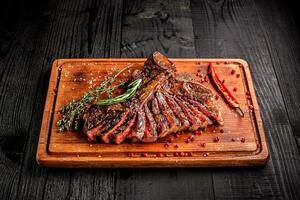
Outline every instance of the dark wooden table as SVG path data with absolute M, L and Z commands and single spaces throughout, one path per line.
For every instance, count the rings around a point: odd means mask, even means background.
M 35 0 L 14 0 L 8 2 L 6 6 L 0 5 L 0 151 L 0 199 L 125 199 L 257 199 L 261 198 L 284 199 L 300 199 L 300 157 L 299 153 L 300 137 L 300 43 L 299 30 L 291 12 L 298 10 L 286 1 L 266 0 L 234 0 L 230 1 L 204 0 L 143 0 L 139 1 L 125 0 L 108 0 L 104 1 L 84 0 L 80 1 L 56 0 L 41 1 Z M 40 168 L 35 161 L 35 157 L 51 64 L 55 58 L 99 57 L 144 57 L 154 50 L 158 50 L 171 57 L 229 57 L 246 59 L 250 63 L 263 120 L 271 153 L 271 157 L 266 167 L 260 168 L 151 169 L 50 169 Z

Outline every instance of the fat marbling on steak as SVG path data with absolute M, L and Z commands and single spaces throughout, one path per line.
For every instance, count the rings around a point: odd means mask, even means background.
M 158 52 L 154 52 L 145 62 L 142 70 L 135 72 L 132 79 L 142 78 L 142 83 L 140 87 L 132 98 L 122 103 L 106 106 L 97 106 L 93 104 L 85 114 L 83 118 L 84 122 L 83 131 L 87 135 L 88 139 L 93 141 L 100 140 L 106 143 L 114 142 L 119 144 L 125 141 L 136 142 L 153 142 L 168 135 L 184 130 L 193 131 L 204 128 L 215 123 L 220 124 L 224 123 L 213 96 L 212 92 L 201 84 L 193 80 L 187 76 L 178 78 L 174 75 L 175 65 L 166 57 Z

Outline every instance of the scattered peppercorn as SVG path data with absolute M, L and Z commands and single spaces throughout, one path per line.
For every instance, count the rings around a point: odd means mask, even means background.
M 200 135 L 202 135 L 202 131 L 201 130 L 197 130 L 196 132 L 195 130 L 195 134 Z
M 159 157 L 163 157 L 163 153 L 157 153 L 156 156 Z
M 128 157 L 133 157 L 133 153 L 128 153 Z
M 222 129 L 220 129 L 220 133 L 224 133 L 224 130 Z
M 241 142 L 244 143 L 245 142 L 245 138 L 243 138 L 245 137 L 241 138 Z
M 174 148 L 179 148 L 179 146 L 180 145 L 176 144 L 175 143 Z
M 189 136 L 189 139 L 192 143 L 194 140 L 194 135 L 190 135 L 192 136 Z
M 205 82 L 208 82 L 209 79 L 208 76 L 205 76 L 204 79 Z
M 200 143 L 202 142 L 198 143 L 198 146 L 205 147 L 207 145 L 203 142 L 204 143 Z
M 233 68 L 231 71 L 232 76 L 234 73 L 235 75 L 235 70 Z
M 236 74 L 236 78 L 239 78 L 240 76 L 240 74 Z
M 143 153 L 142 156 L 143 157 L 148 157 L 148 154 L 147 153 Z
M 235 88 L 234 86 L 233 91 L 236 92 L 237 90 L 236 86 Z
M 214 137 L 214 142 L 219 142 L 221 140 L 219 139 L 221 138 L 217 137 L 215 139 Z

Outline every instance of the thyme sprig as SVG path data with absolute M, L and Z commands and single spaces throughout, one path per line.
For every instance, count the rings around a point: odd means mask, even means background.
M 101 83 L 98 87 L 93 90 L 84 93 L 84 95 L 78 100 L 74 100 L 61 107 L 59 111 L 63 116 L 62 119 L 58 120 L 57 123 L 58 131 L 60 132 L 72 130 L 78 131 L 79 129 L 79 123 L 81 115 L 86 111 L 87 107 L 87 105 L 91 104 L 93 101 L 98 100 L 99 96 L 104 93 L 108 94 L 109 98 L 112 98 L 112 94 L 114 90 L 121 86 L 125 84 L 123 81 L 117 85 L 113 86 L 111 86 L 114 82 L 118 76 L 134 65 L 130 64 L 125 67 L 126 68 L 121 69 L 118 73 L 110 77 L 105 81 Z

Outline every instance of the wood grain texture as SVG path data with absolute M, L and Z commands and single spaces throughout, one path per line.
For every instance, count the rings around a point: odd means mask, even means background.
M 294 52 L 299 52 L 300 48 L 299 32 L 295 24 L 294 20 L 291 20 L 291 14 L 286 5 L 281 2 L 273 1 L 271 5 L 269 5 L 264 1 L 256 1 L 257 12 L 261 17 L 261 22 L 263 35 L 268 41 L 267 46 L 268 50 L 274 52 L 271 56 L 272 65 L 274 69 L 286 107 L 289 121 L 290 121 L 294 135 L 296 139 L 299 152 L 300 150 L 300 101 L 299 103 L 300 95 L 300 69 L 300 55 Z M 267 16 L 276 14 L 276 21 L 273 23 L 268 23 Z M 284 7 L 287 9 L 277 9 L 280 7 Z M 279 48 L 276 44 L 280 44 Z M 270 9 L 266 9 L 267 6 Z M 283 30 L 281 31 L 275 31 L 277 30 Z
M 265 168 L 253 169 L 184 169 L 104 170 L 78 169 L 74 170 L 52 169 L 45 170 L 38 167 L 35 161 L 36 149 L 52 61 L 56 58 L 71 57 L 120 57 L 123 45 L 121 36 L 124 32 L 123 14 L 128 13 L 127 8 L 144 6 L 142 1 L 99 1 L 95 0 L 81 1 L 61 1 L 14 0 L 1 2 L 0 11 L 0 121 L 0 162 L 1 186 L 0 199 L 159 199 L 171 197 L 175 199 L 236 199 L 259 199 L 263 198 L 282 199 L 299 199 L 299 193 L 295 188 L 299 183 L 299 162 L 292 131 L 297 135 L 297 123 L 290 125 L 298 112 L 293 106 L 299 101 L 299 90 L 287 90 L 292 97 L 280 94 L 285 89 L 290 77 L 296 82 L 297 71 L 299 50 L 297 46 L 299 39 L 299 29 L 295 29 L 286 2 L 282 0 L 270 1 L 259 0 L 255 1 L 214 1 L 210 0 L 193 1 L 185 12 L 192 17 L 192 27 L 181 24 L 176 25 L 176 30 L 186 29 L 190 31 L 182 36 L 193 37 L 197 40 L 192 40 L 195 52 L 190 52 L 191 57 L 199 56 L 204 57 L 243 57 L 250 61 L 250 65 L 254 68 L 254 83 L 259 96 L 262 113 L 271 150 L 271 159 Z M 167 54 L 179 57 L 189 57 L 185 51 L 176 52 L 171 49 Z M 152 35 L 156 35 L 156 27 L 148 25 Z M 224 23 L 229 25 L 231 32 L 219 26 Z M 136 40 L 136 34 L 130 35 L 128 29 L 128 34 L 132 41 Z M 177 1 L 172 1 L 171 6 L 178 7 Z M 127 57 L 138 57 L 133 53 L 128 53 Z M 149 47 L 143 56 L 147 55 L 153 47 Z M 288 72 L 284 71 L 282 78 L 280 70 L 287 68 Z M 270 61 L 270 57 L 276 58 L 274 64 Z M 216 18 L 210 12 L 219 13 Z M 266 51 L 266 42 L 271 48 Z M 227 16 L 225 22 L 220 15 Z M 292 115 L 285 112 L 287 107 Z M 223 4 L 227 6 L 221 10 Z M 276 69 L 277 65 L 283 68 Z M 284 52 L 280 50 L 283 45 Z M 146 7 L 154 5 L 150 3 Z
M 299 185 L 298 181 L 299 171 L 299 157 L 286 110 L 277 79 L 275 73 L 270 55 L 273 55 L 268 46 L 269 41 L 263 35 L 261 19 L 257 17 L 257 11 L 253 1 L 192 1 L 192 8 L 195 36 L 196 40 L 195 44 L 199 50 L 206 48 L 208 51 L 201 51 L 197 52 L 198 56 L 203 56 L 212 55 L 220 57 L 239 57 L 247 59 L 252 67 L 251 70 L 254 75 L 254 83 L 261 107 L 262 115 L 270 144 L 271 154 L 271 161 L 267 167 L 263 169 L 255 171 L 243 170 L 218 170 L 213 172 L 213 176 L 216 198 L 242 199 L 263 198 L 292 198 L 296 199 L 298 195 L 295 185 Z M 262 174 L 273 174 L 261 179 Z M 259 188 L 259 190 L 253 189 L 249 189 L 249 184 L 251 188 Z M 282 170 L 287 168 L 291 169 L 291 171 Z
M 146 57 L 150 54 L 148 53 L 156 50 L 161 52 L 170 57 L 195 57 L 195 52 L 193 30 L 190 8 L 190 2 L 187 0 L 176 0 L 175 2 L 171 0 L 150 0 L 142 1 L 138 0 L 132 1 L 125 1 L 122 31 L 122 42 L 121 57 Z
M 35 115 L 31 119 L 32 122 L 27 143 L 27 147 L 24 157 L 24 163 L 17 190 L 12 189 L 12 193 L 24 199 L 56 199 L 72 197 L 79 199 L 83 199 L 92 197 L 105 199 L 113 197 L 112 193 L 117 175 L 111 170 L 101 171 L 85 171 L 87 170 L 78 171 L 46 170 L 42 169 L 35 164 L 35 153 L 37 145 L 38 137 L 42 115 L 41 111 L 43 110 L 47 89 L 50 72 L 51 64 L 54 58 L 63 57 L 118 57 L 119 48 L 114 50 L 115 46 L 109 46 L 115 39 L 108 40 L 109 36 L 107 34 L 97 34 L 99 38 L 102 35 L 102 41 L 101 46 L 96 46 L 99 48 L 105 48 L 102 53 L 88 54 L 88 43 L 94 44 L 94 40 L 88 41 L 88 35 L 89 31 L 88 24 L 92 22 L 91 27 L 100 26 L 99 30 L 103 29 L 103 32 L 109 32 L 114 23 L 119 23 L 119 21 L 114 21 L 114 18 L 106 18 L 105 20 L 101 17 L 94 21 L 92 15 L 93 12 L 100 14 L 104 12 L 104 17 L 110 13 L 116 12 L 117 17 L 122 11 L 122 2 L 118 1 L 108 1 L 104 2 L 108 7 L 98 5 L 94 6 L 95 1 L 53 1 L 46 5 L 47 9 L 43 11 L 39 29 L 33 29 L 41 34 L 36 35 L 39 40 L 37 42 L 39 54 L 34 54 L 33 64 L 39 67 L 43 66 L 39 82 L 35 87 L 37 90 L 37 100 L 34 110 Z M 87 188 L 84 187 L 80 189 L 80 186 L 76 184 L 79 179 L 82 185 L 91 185 Z M 96 180 L 91 183 L 91 177 Z M 89 190 L 93 190 L 92 196 Z M 3 199 L 10 199 L 7 196 Z M 11 188 L 8 184 L 6 188 Z M 82 190 L 82 194 L 77 192 Z M 51 189 L 54 188 L 55 192 Z

